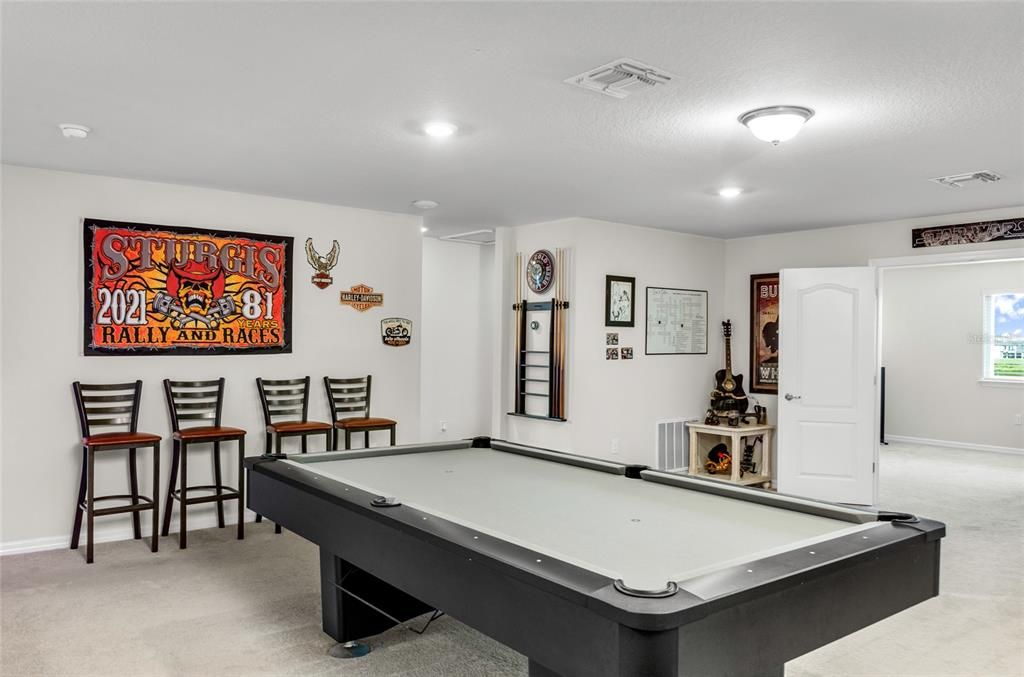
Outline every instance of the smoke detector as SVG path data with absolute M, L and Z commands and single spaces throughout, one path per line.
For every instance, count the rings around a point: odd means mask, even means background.
M 564 80 L 565 83 L 601 93 L 621 100 L 634 93 L 645 91 L 672 82 L 673 76 L 668 73 L 634 59 L 624 58 L 617 60 Z
M 1002 177 L 994 172 L 984 170 L 980 171 L 929 179 L 931 181 L 950 188 L 962 188 L 965 184 L 973 182 L 988 183 L 992 183 L 1000 181 Z
M 481 245 L 493 245 L 495 241 L 494 230 L 478 230 L 446 236 L 439 238 L 442 240 L 463 243 Z

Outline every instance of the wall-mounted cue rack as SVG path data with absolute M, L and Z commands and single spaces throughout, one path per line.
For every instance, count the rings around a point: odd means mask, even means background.
M 550 301 L 527 301 L 527 265 L 521 252 L 515 255 L 514 276 L 515 301 L 512 306 L 515 317 L 514 356 L 515 374 L 514 410 L 511 415 L 554 421 L 566 421 L 567 312 L 568 308 L 567 249 L 557 249 L 554 254 L 553 293 Z M 547 316 L 546 347 L 542 349 L 528 340 L 528 332 L 541 324 L 537 318 Z M 546 400 L 546 414 L 537 413 L 544 407 L 530 406 L 530 400 Z

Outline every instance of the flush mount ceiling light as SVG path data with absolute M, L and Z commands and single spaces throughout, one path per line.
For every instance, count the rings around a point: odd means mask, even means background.
M 439 206 L 438 202 L 431 200 L 420 199 L 412 202 L 412 206 L 417 207 L 415 208 L 426 210 L 433 209 Z
M 424 233 L 428 232 L 429 228 L 424 226 L 422 226 L 420 230 L 421 230 L 421 233 Z
M 65 138 L 81 139 L 85 139 L 91 131 L 88 127 L 82 125 L 72 124 L 58 124 L 59 128 Z
M 423 125 L 423 131 L 429 136 L 436 138 L 444 138 L 452 136 L 458 129 L 457 125 L 444 121 L 433 121 Z
M 770 106 L 749 111 L 739 116 L 738 121 L 747 127 L 756 138 L 777 145 L 781 142 L 791 139 L 798 134 L 802 127 L 815 113 L 812 109 L 799 106 Z
M 724 198 L 733 198 L 739 196 L 743 192 L 741 188 L 737 187 L 724 187 L 718 190 L 718 195 Z

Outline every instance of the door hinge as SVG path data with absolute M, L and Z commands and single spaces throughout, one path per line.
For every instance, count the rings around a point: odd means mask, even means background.
M 875 474 L 876 470 L 876 462 L 873 462 L 872 465 L 872 473 Z

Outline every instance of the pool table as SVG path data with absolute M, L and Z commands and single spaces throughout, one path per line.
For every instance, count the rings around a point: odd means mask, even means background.
M 528 656 L 530 677 L 740 677 L 783 676 L 785 662 L 938 594 L 940 540 L 946 532 L 943 523 L 898 513 L 881 513 L 558 452 L 483 437 L 464 441 L 302 455 L 272 455 L 247 459 L 248 507 L 319 546 L 323 630 L 339 642 L 367 637 L 436 608 Z

